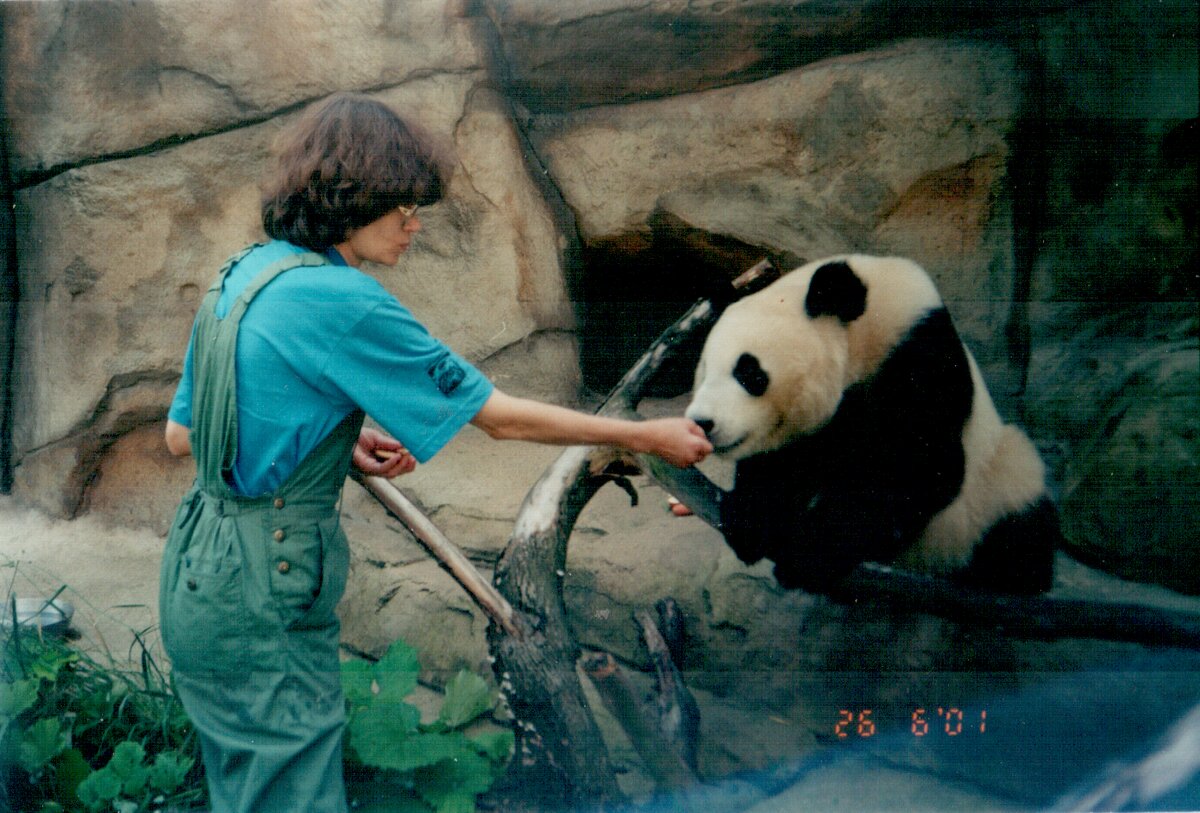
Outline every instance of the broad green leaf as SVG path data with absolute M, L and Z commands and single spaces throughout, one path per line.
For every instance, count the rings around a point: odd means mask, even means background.
M 56 790 L 56 798 L 73 801 L 78 798 L 77 792 L 80 785 L 91 773 L 91 769 L 78 748 L 68 748 L 54 760 L 54 782 Z M 77 809 L 78 804 L 71 804 L 71 809 Z
M 391 727 L 387 721 L 374 714 L 364 714 L 355 717 L 350 724 L 351 744 L 364 764 L 401 771 L 408 771 L 465 753 L 470 753 L 470 747 L 461 734 L 404 734 Z
M 476 813 L 475 797 L 472 795 L 455 793 L 444 797 L 440 803 L 436 805 L 436 809 L 437 813 Z
M 359 659 L 347 660 L 341 664 L 341 678 L 344 693 L 352 708 L 356 708 L 370 703 L 373 698 L 372 686 L 374 679 L 374 665 L 364 660 Z
M 42 679 L 52 682 L 56 682 L 60 669 L 65 665 L 79 661 L 79 654 L 68 650 L 55 650 L 47 648 L 43 650 L 35 660 L 29 665 L 28 674 L 35 679 Z
M 353 794 L 352 809 L 357 813 L 430 813 L 431 808 L 410 789 L 391 786 L 384 786 L 379 788 L 374 787 L 370 790 L 358 789 Z
M 108 802 L 117 798 L 121 791 L 121 780 L 106 768 L 94 772 L 80 784 L 77 793 L 78 797 L 90 811 L 99 811 L 105 808 Z
M 125 741 L 117 745 L 113 755 L 106 769 L 111 772 L 121 781 L 124 794 L 130 796 L 136 796 L 142 792 L 150 776 L 150 769 L 143 764 L 145 756 L 144 750 L 140 744 L 130 741 Z
M 492 766 L 488 761 L 473 751 L 467 751 L 417 770 L 414 775 L 415 787 L 424 799 L 440 811 L 446 805 L 453 805 L 462 797 L 472 800 L 472 809 L 475 796 L 489 789 L 494 781 Z
M 389 648 L 383 658 L 374 665 L 375 682 L 378 687 L 375 701 L 400 702 L 416 689 L 420 667 L 416 651 L 402 640 L 396 640 Z
M 38 772 L 70 745 L 70 731 L 63 731 L 58 718 L 46 718 L 36 721 L 20 734 L 17 747 L 17 762 L 26 771 L 31 774 Z
M 506 763 L 511 756 L 515 745 L 515 736 L 511 730 L 491 730 L 471 735 L 468 739 L 478 750 L 481 754 L 495 763 Z
M 39 681 L 35 679 L 17 680 L 10 684 L 6 683 L 0 684 L 0 725 L 9 722 L 34 705 L 37 699 L 39 686 Z
M 73 727 L 77 737 L 86 731 L 98 725 L 109 722 L 112 718 L 114 701 L 111 699 L 109 691 L 93 691 L 79 698 L 75 703 L 76 718 Z
M 482 677 L 464 670 L 458 673 L 447 685 L 445 691 L 445 698 L 439 713 L 438 720 L 448 728 L 453 729 L 461 727 L 491 710 L 493 705 L 490 689 Z
M 149 781 L 152 787 L 166 793 L 171 793 L 183 784 L 193 763 L 191 758 L 183 757 L 176 751 L 166 751 L 158 754 L 155 759 L 149 774 Z

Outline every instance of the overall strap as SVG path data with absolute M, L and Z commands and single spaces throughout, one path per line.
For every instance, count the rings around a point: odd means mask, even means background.
M 326 265 L 330 265 L 329 260 L 323 256 L 314 252 L 303 252 L 283 258 L 268 266 L 253 279 L 239 294 L 226 318 L 239 322 L 249 304 L 262 289 L 280 274 L 298 267 L 308 267 Z
M 274 497 L 286 499 L 288 505 L 302 504 L 324 506 L 332 509 L 337 501 L 351 464 L 353 450 L 358 438 L 365 416 L 362 411 L 357 409 L 350 412 L 299 464 L 275 493 Z
M 296 267 L 329 264 L 325 258 L 312 252 L 293 254 L 270 264 L 257 275 L 238 296 L 225 318 L 217 318 L 216 309 L 222 289 L 233 267 L 255 247 L 236 255 L 227 262 L 206 295 L 197 316 L 192 350 L 194 375 L 192 440 L 193 452 L 197 467 L 197 484 L 214 497 L 238 498 L 230 486 L 238 445 L 235 364 L 236 342 L 240 321 L 248 305 L 265 286 L 281 274 Z

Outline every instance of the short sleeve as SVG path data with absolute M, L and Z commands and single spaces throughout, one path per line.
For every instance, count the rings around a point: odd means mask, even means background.
M 493 391 L 493 385 L 480 371 L 429 333 L 402 304 L 390 297 L 371 308 L 344 337 L 322 371 L 325 378 L 407 447 L 420 463 L 428 460 L 476 415 Z
M 168 413 L 168 418 L 174 422 L 190 428 L 192 424 L 192 404 L 193 382 L 192 357 L 193 338 L 189 340 L 185 354 L 181 377 L 174 397 Z

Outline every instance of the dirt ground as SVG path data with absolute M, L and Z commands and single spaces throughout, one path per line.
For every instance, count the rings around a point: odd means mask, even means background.
M 0 496 L 0 595 L 47 598 L 56 595 L 76 607 L 71 627 L 79 633 L 78 645 L 118 663 L 140 655 L 136 639 L 140 639 L 157 659 L 162 655 L 157 632 L 157 585 L 163 538 L 151 530 L 120 527 L 88 514 L 74 521 L 56 520 L 18 504 L 11 496 Z M 763 813 L 808 809 L 893 809 L 896 799 L 904 800 L 904 809 L 946 809 L 946 789 L 929 779 L 901 771 L 869 771 L 850 765 L 856 793 L 848 797 L 845 790 L 847 779 L 835 765 L 816 770 L 804 791 L 794 787 L 783 794 L 767 799 L 748 786 L 734 785 L 713 792 L 721 796 L 708 799 L 714 809 L 753 811 Z M 725 705 L 705 693 L 698 693 L 707 725 L 714 728 L 720 747 L 757 752 L 760 757 L 774 748 L 770 727 L 765 728 L 759 715 Z M 652 791 L 647 779 L 636 768 L 637 759 L 628 741 L 618 732 L 613 741 L 615 762 L 628 766 L 621 782 L 634 796 Z M 1007 809 L 1004 803 L 955 790 L 954 809 Z M 436 698 L 425 697 L 422 704 L 436 709 Z M 864 799 L 871 795 L 876 802 L 863 808 Z M 600 715 L 603 727 L 614 724 Z
M 0 597 L 45 598 L 55 596 L 74 605 L 73 628 L 79 633 L 78 646 L 119 663 L 140 656 L 137 640 L 147 647 L 155 658 L 164 661 L 157 633 L 157 585 L 163 539 L 156 531 L 119 526 L 92 514 L 73 521 L 55 520 L 17 503 L 12 497 L 0 496 Z M 834 753 L 796 772 L 796 781 L 780 793 L 778 786 L 769 794 L 735 777 L 718 783 L 703 809 L 773 813 L 807 810 L 1017 810 L 1011 799 L 992 797 L 978 787 L 924 774 L 910 765 L 892 765 L 851 752 Z M 703 724 L 701 740 L 721 752 L 723 765 L 762 765 L 797 754 L 795 737 L 778 730 L 786 721 L 767 716 L 751 697 L 721 698 L 697 690 Z M 620 782 L 635 798 L 653 790 L 630 743 L 599 708 L 597 718 L 606 732 L 614 762 L 621 770 Z M 1069 588 L 1085 587 L 1091 595 L 1104 594 L 1109 583 L 1077 567 L 1060 573 L 1060 583 Z M 1151 590 L 1159 604 L 1193 606 L 1194 601 Z M 436 696 L 427 691 L 423 704 L 436 707 Z M 513 485 L 524 493 L 525 481 Z
M 48 598 L 57 594 L 77 609 L 71 624 L 81 635 L 80 646 L 111 655 L 118 664 L 129 657 L 137 631 L 158 655 L 157 610 L 158 571 L 163 539 L 152 531 L 111 526 L 98 518 L 86 516 L 74 521 L 55 520 L 17 503 L 11 496 L 0 496 L 0 597 Z

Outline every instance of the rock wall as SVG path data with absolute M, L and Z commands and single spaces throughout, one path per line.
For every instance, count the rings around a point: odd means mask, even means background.
M 272 136 L 304 107 L 341 88 L 377 94 L 452 148 L 456 164 L 447 199 L 424 214 L 423 234 L 400 270 L 375 270 L 430 328 L 512 390 L 578 405 L 604 389 L 664 323 L 712 284 L 767 254 L 783 264 L 848 250 L 908 254 L 932 271 L 1007 416 L 1024 421 L 1047 454 L 1075 553 L 1121 575 L 1200 593 L 1197 299 L 1195 3 L 1169 0 L 1149 15 L 1135 2 L 814 2 L 458 0 L 310 2 L 50 0 L 0 3 L 5 145 L 16 215 L 13 248 L 20 299 L 14 320 L 0 311 L 0 428 L 11 425 L 4 465 L 20 498 L 60 516 L 98 510 L 116 521 L 162 527 L 191 471 L 156 445 L 194 311 L 211 276 L 226 255 L 257 236 L 257 187 Z M 462 625 L 462 635 L 430 641 L 428 613 L 381 614 L 396 596 L 455 592 L 420 556 L 380 555 L 400 533 L 363 505 L 351 505 L 362 591 L 348 597 L 348 629 L 370 650 L 401 634 L 430 647 L 431 669 L 480 660 L 483 625 L 462 599 L 429 599 Z M 481 470 L 473 453 L 449 454 L 409 486 L 486 568 L 502 545 L 536 465 L 496 459 L 484 466 L 519 496 L 505 503 L 460 486 Z M 739 615 L 746 606 L 769 608 L 780 626 L 797 629 L 808 603 L 776 595 L 763 575 L 749 577 L 710 539 L 704 578 L 681 586 L 714 658 L 731 663 L 761 635 Z M 611 577 L 609 564 L 583 565 L 572 592 L 583 626 L 599 611 L 580 598 Z

